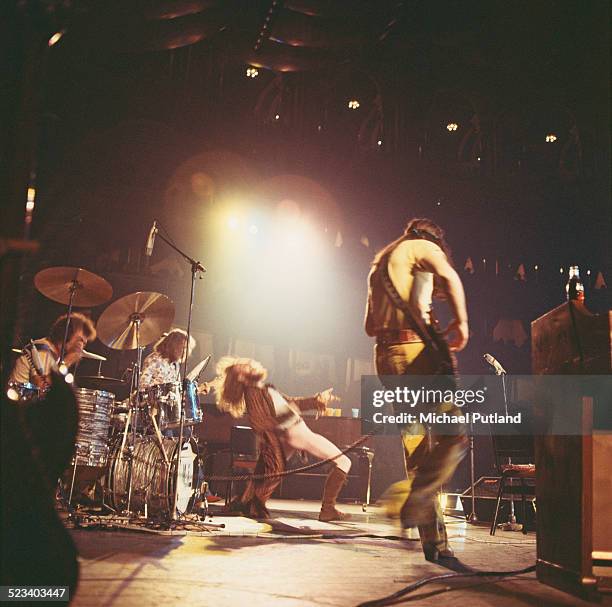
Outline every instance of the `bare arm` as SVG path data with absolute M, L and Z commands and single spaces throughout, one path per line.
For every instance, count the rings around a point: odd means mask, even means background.
M 437 275 L 444 290 L 448 297 L 448 302 L 454 317 L 446 332 L 457 334 L 448 342 L 452 350 L 462 350 L 467 344 L 469 336 L 468 319 L 464 289 L 460 278 L 448 261 L 447 257 L 440 249 L 427 251 L 421 261 L 426 270 L 432 272 Z

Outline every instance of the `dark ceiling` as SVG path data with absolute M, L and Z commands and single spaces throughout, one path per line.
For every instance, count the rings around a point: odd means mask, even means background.
M 167 206 L 181 165 L 202 153 L 209 154 L 199 170 L 213 176 L 217 192 L 252 185 L 252 173 L 264 178 L 285 173 L 299 174 L 319 182 L 332 193 L 344 218 L 343 230 L 359 238 L 366 230 L 374 243 L 382 242 L 408 213 L 430 214 L 453 226 L 459 252 L 504 256 L 510 259 L 572 256 L 605 263 L 609 252 L 609 9 L 606 1 L 502 1 L 215 0 L 53 0 L 17 2 L 9 39 L 10 112 L 15 119 L 7 129 L 5 155 L 22 176 L 34 164 L 41 196 L 49 200 L 39 219 L 82 215 L 100 223 L 100 213 L 122 213 L 122 226 L 102 229 L 106 236 L 125 241 Z M 45 46 L 54 31 L 66 32 L 54 47 Z M 259 68 L 257 79 L 246 77 L 247 65 Z M 355 112 L 346 106 L 350 99 L 360 100 Z M 473 234 L 468 243 L 462 242 L 460 230 Z M 445 129 L 449 121 L 459 124 L 456 133 Z M 550 132 L 558 138 L 552 146 L 544 141 Z M 28 137 L 17 125 L 26 119 Z

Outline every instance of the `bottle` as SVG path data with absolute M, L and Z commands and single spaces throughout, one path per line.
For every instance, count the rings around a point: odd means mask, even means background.
M 578 266 L 570 266 L 569 271 L 568 281 L 566 285 L 566 295 L 568 301 L 576 301 L 580 303 L 584 303 L 584 286 L 580 278 Z

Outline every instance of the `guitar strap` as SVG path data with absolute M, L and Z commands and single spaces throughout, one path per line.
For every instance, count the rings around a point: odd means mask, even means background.
M 426 331 L 424 331 L 421 323 L 417 321 L 408 303 L 404 300 L 391 280 L 388 269 L 388 262 L 393 249 L 383 256 L 380 262 L 381 279 L 386 292 L 389 297 L 395 306 L 400 309 L 409 320 L 411 324 L 411 328 L 416 332 L 424 343 L 435 350 L 439 349 L 437 345 Z
M 411 323 L 413 330 L 419 335 L 426 347 L 432 351 L 438 364 L 438 369 L 435 374 L 442 375 L 457 376 L 456 360 L 453 353 L 449 350 L 446 342 L 442 343 L 432 337 L 428 330 L 423 328 L 422 324 L 417 321 L 409 304 L 403 299 L 393 283 L 388 272 L 388 261 L 393 250 L 383 256 L 380 262 L 381 279 L 386 292 L 394 305 L 402 311 Z M 435 333 L 435 327 L 430 327 L 431 331 Z M 438 339 L 442 340 L 441 335 Z

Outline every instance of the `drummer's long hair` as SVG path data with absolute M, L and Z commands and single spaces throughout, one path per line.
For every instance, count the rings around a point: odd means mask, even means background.
M 245 388 L 260 384 L 267 376 L 267 372 L 260 363 L 251 359 L 226 356 L 219 361 L 216 368 L 217 376 L 209 385 L 215 391 L 216 405 L 219 410 L 229 413 L 233 417 L 238 418 L 246 413 Z
M 179 348 L 183 351 L 182 349 L 187 337 L 186 331 L 176 328 L 161 337 L 154 346 L 154 350 L 171 362 L 179 362 L 174 359 L 174 355 Z M 195 347 L 196 342 L 192 335 L 190 336 L 188 352 L 188 356 L 190 355 Z
M 72 312 L 70 316 L 70 320 L 68 325 L 67 340 L 71 339 L 75 332 L 81 330 L 88 342 L 94 340 L 96 336 L 96 330 L 91 319 L 79 312 Z M 67 314 L 64 314 L 55 320 L 49 331 L 48 338 L 54 345 L 62 344 L 66 328 Z

